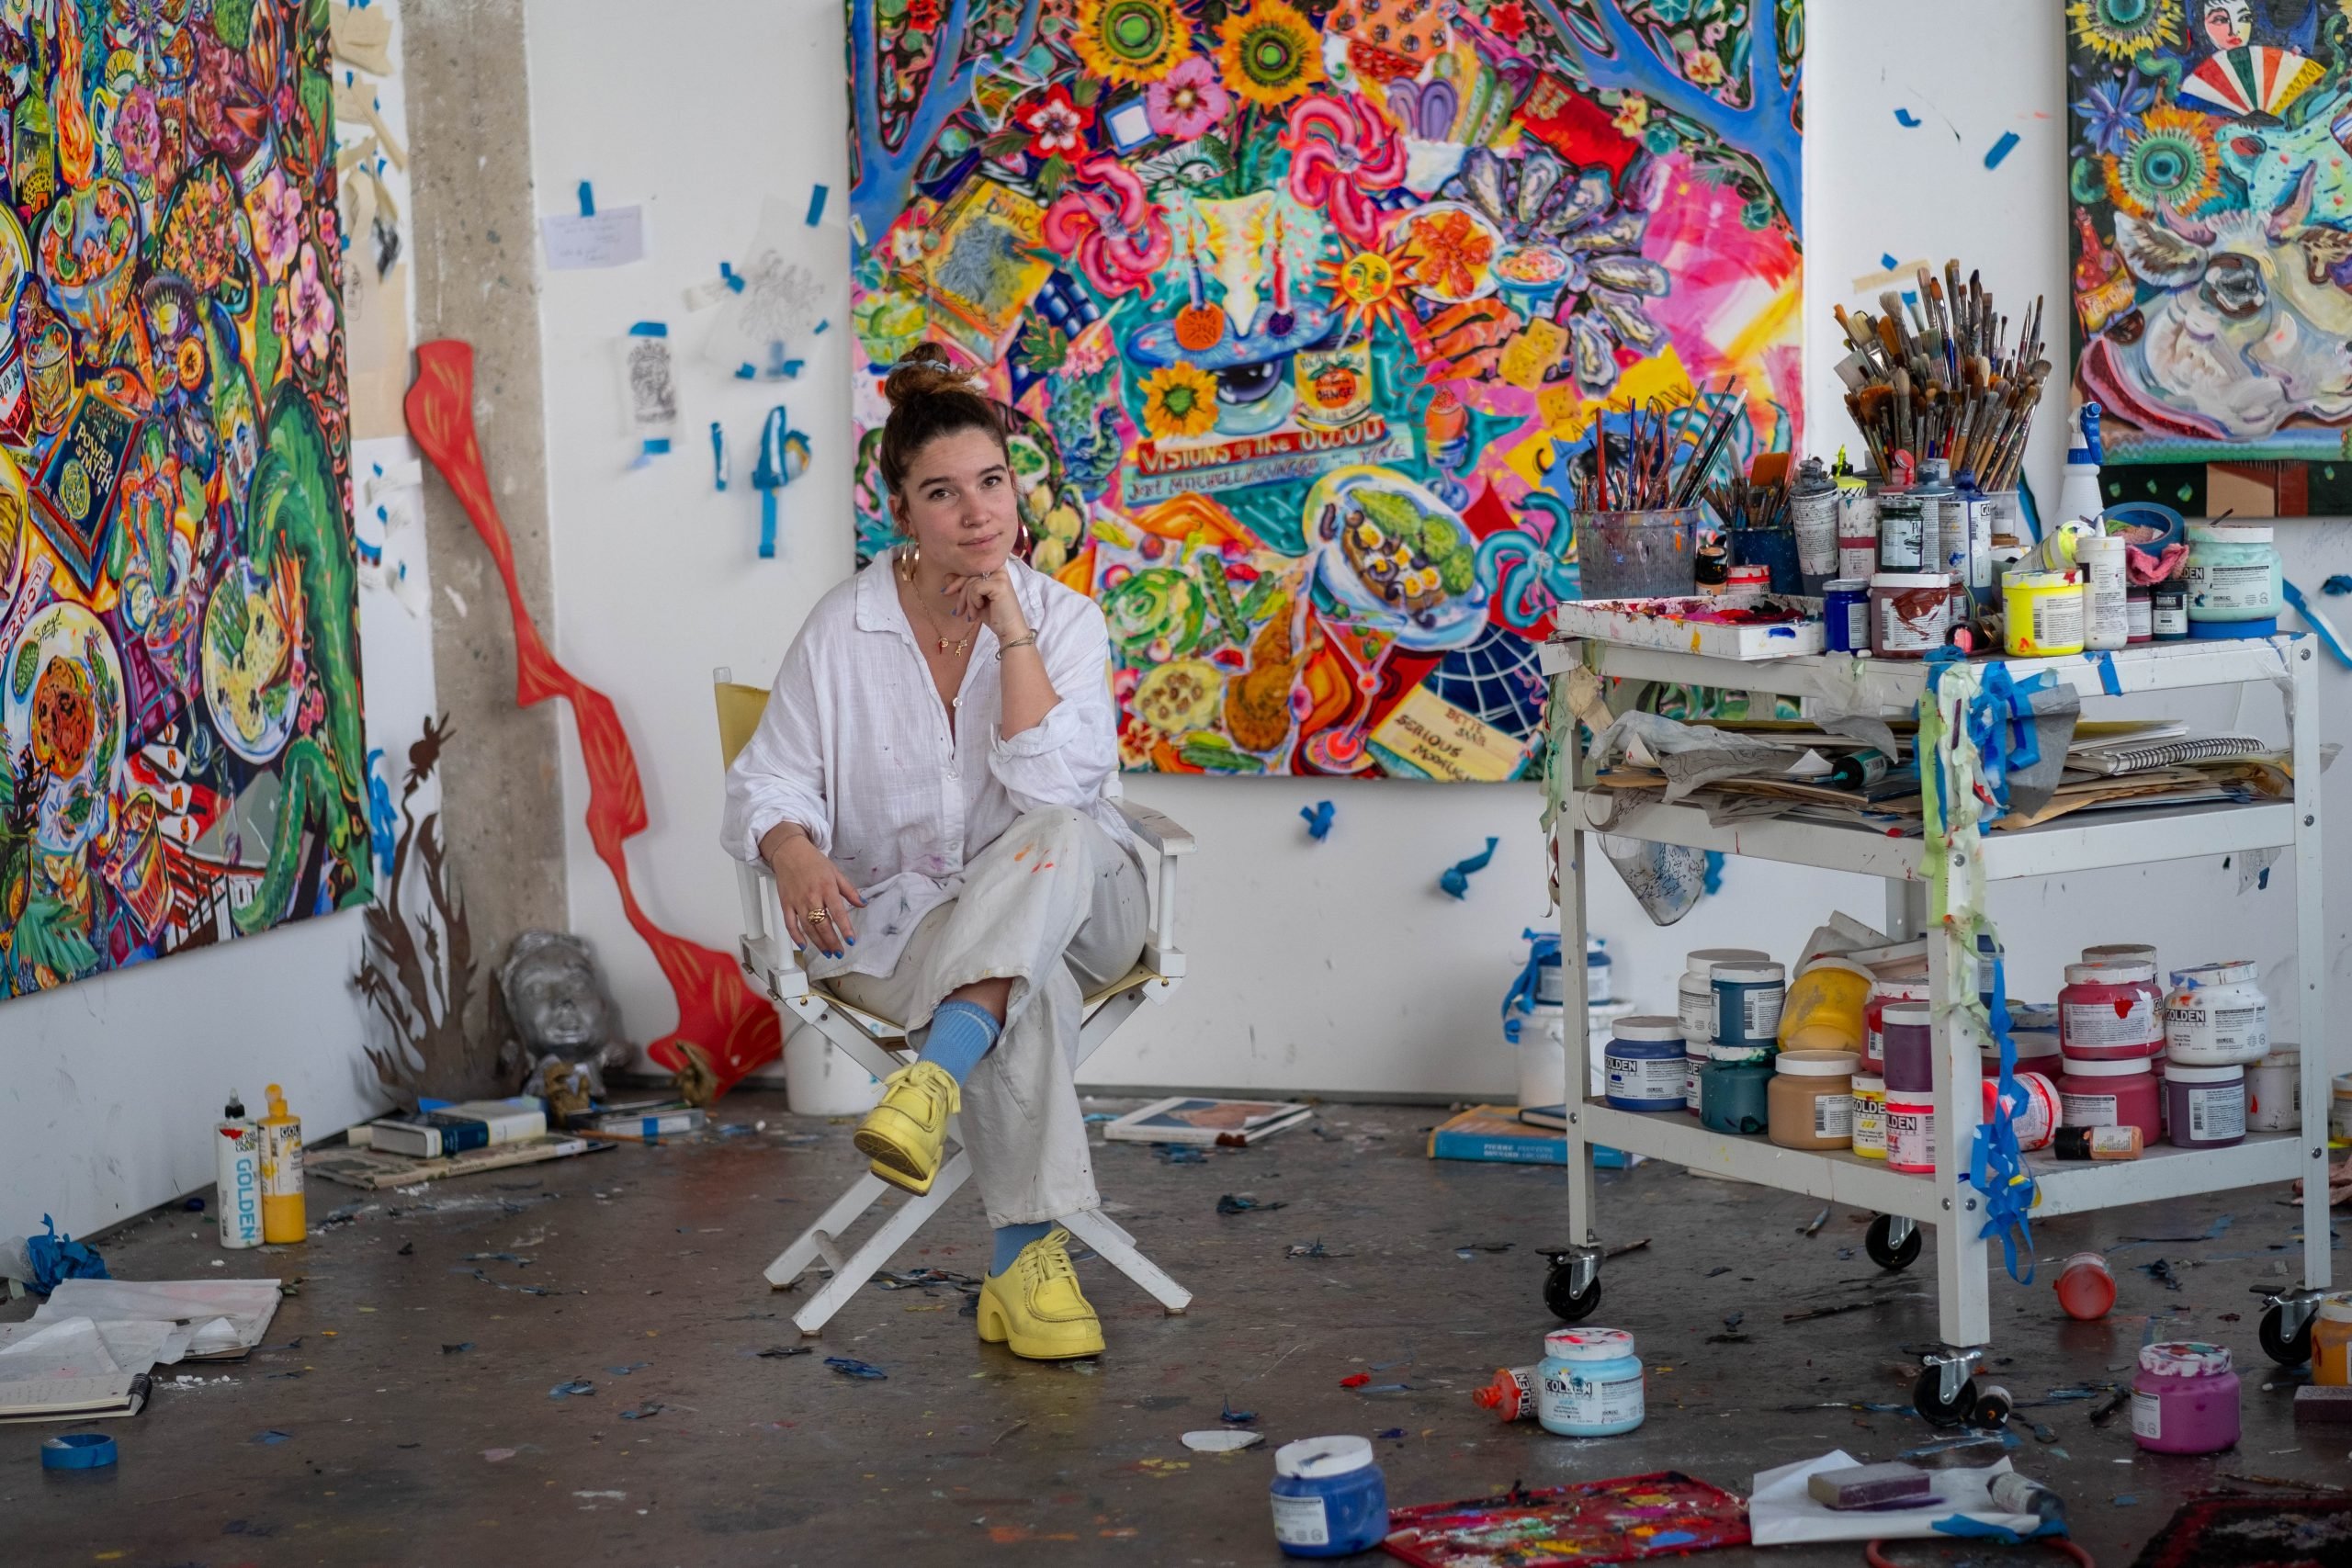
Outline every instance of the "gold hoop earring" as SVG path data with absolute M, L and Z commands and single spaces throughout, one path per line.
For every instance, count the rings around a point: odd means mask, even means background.
M 910 541 L 900 547 L 899 554 L 899 570 L 903 581 L 912 581 L 920 564 L 920 544 L 916 541 Z

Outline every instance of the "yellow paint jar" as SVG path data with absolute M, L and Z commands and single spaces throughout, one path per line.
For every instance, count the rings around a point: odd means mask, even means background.
M 2011 571 L 2003 580 L 2006 651 L 2012 657 L 2044 657 L 2082 653 L 2085 644 L 2085 587 L 2077 573 Z
M 1860 1053 L 1864 1046 L 1864 1008 L 1874 978 L 1869 970 L 1846 960 L 1825 956 L 1805 967 L 1790 982 L 1778 1027 L 1778 1043 L 1783 1051 L 1829 1051 Z

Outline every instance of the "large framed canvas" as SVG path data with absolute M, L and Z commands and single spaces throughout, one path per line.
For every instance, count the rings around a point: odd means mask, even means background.
M 926 337 L 950 343 L 1006 409 L 1036 566 L 1100 601 L 1113 630 L 1125 766 L 1138 771 L 1503 780 L 1533 766 L 1544 693 L 1533 655 L 1557 598 L 1577 592 L 1571 531 L 1554 478 L 1633 409 L 1690 421 L 1737 401 L 1740 453 L 1792 447 L 1799 422 L 1802 6 L 1790 0 L 850 0 L 859 546 L 869 559 L 891 536 L 874 456 L 888 364 Z
M 328 17 L 326 0 L 53 0 L 0 8 L 0 997 L 40 989 L 368 899 L 371 886 L 352 534 Z

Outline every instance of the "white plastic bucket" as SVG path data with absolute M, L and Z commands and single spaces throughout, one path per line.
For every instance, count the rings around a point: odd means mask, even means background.
M 1518 1057 L 1519 1107 L 1524 1109 L 1562 1106 L 1566 1098 L 1566 1061 L 1565 1046 L 1565 1009 L 1539 1005 L 1532 1012 L 1521 1014 L 1519 1038 L 1514 1047 Z M 1589 1008 L 1589 1094 L 1600 1097 L 1605 1090 L 1603 1055 L 1612 1025 L 1618 1018 L 1633 1014 L 1637 1005 L 1631 1001 L 1595 1002 Z
M 881 1083 L 815 1027 L 799 1023 L 797 1017 L 781 1010 L 786 1032 L 783 1055 L 785 1083 L 789 1111 L 797 1114 L 813 1116 L 861 1115 L 877 1104 L 882 1093 Z

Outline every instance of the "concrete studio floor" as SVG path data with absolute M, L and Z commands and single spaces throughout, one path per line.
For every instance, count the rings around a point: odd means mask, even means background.
M 1563 1176 L 1554 1169 L 1429 1162 L 1421 1153 L 1432 1107 L 1340 1105 L 1263 1145 L 1180 1166 L 1136 1145 L 1098 1150 L 1098 1177 L 1120 1220 L 1198 1299 L 1172 1318 L 1097 1260 L 1079 1265 L 1111 1341 L 1099 1361 L 1035 1365 L 978 1344 L 955 1289 L 865 1290 L 804 1356 L 763 1357 L 802 1343 L 759 1270 L 856 1169 L 848 1127 L 786 1117 L 779 1097 L 744 1093 L 722 1107 L 742 1135 L 612 1152 L 381 1195 L 313 1184 L 305 1245 L 223 1254 L 204 1218 L 173 1211 L 100 1242 L 118 1278 L 300 1277 L 260 1350 L 243 1363 L 164 1369 L 143 1416 L 107 1423 L 122 1460 L 97 1477 L 44 1476 L 37 1446 L 56 1427 L 0 1427 L 0 1560 L 11 1564 L 584 1564 L 1276 1563 L 1266 1498 L 1272 1446 L 1305 1435 L 1390 1433 L 1377 1447 L 1394 1503 L 1422 1503 L 1675 1467 L 1744 1494 L 1754 1472 L 1842 1447 L 1864 1461 L 1889 1460 L 1936 1437 L 1909 1412 L 1905 1345 L 1934 1338 L 1932 1259 L 1885 1278 L 1860 1253 L 1865 1216 L 1841 1210 L 1808 1238 L 1817 1203 L 1650 1167 L 1603 1178 L 1603 1241 L 1649 1244 L 1606 1265 L 1600 1323 L 1634 1330 L 1648 1369 L 1647 1424 L 1623 1438 L 1577 1442 L 1498 1423 L 1468 1397 L 1498 1366 L 1532 1363 L 1547 1327 L 1540 1248 L 1565 1240 Z M 2290 1425 L 2291 1383 L 2260 1358 L 2251 1283 L 2284 1278 L 2298 1215 L 2265 1189 L 2049 1224 L 2038 1234 L 2046 1256 L 2110 1247 L 2122 1296 L 2107 1322 L 2065 1322 L 2049 1287 L 1996 1282 L 1994 1368 L 2051 1441 L 2026 1430 L 2013 1459 L 2068 1498 L 2077 1538 L 2105 1568 L 2126 1565 L 2186 1495 L 2247 1476 L 2346 1484 L 2347 1438 Z M 2246 1374 L 2242 1446 L 2210 1461 L 2141 1454 L 2123 1415 L 2095 1429 L 2085 1401 L 2036 1404 L 2062 1386 L 2124 1378 L 2153 1314 L 2166 1336 L 2223 1341 Z M 978 1200 L 962 1197 L 897 1265 L 978 1274 L 988 1257 Z M 1224 1407 L 1255 1412 L 1266 1446 L 1232 1456 L 1188 1451 L 1182 1433 L 1216 1427 Z M 1858 1564 L 1859 1547 L 1715 1553 L 1721 1563 Z M 2053 1557 L 1955 1544 L 1907 1550 L 1905 1562 L 2047 1562 Z M 828 1355 L 872 1362 L 888 1379 L 861 1382 L 826 1366 Z M 1791 1325 L 1782 1314 L 1865 1299 L 1878 1304 Z M 1258 1211 L 1220 1216 L 1224 1193 L 1254 1195 Z M 2176 1292 L 2137 1268 L 2162 1258 L 2182 1283 Z

